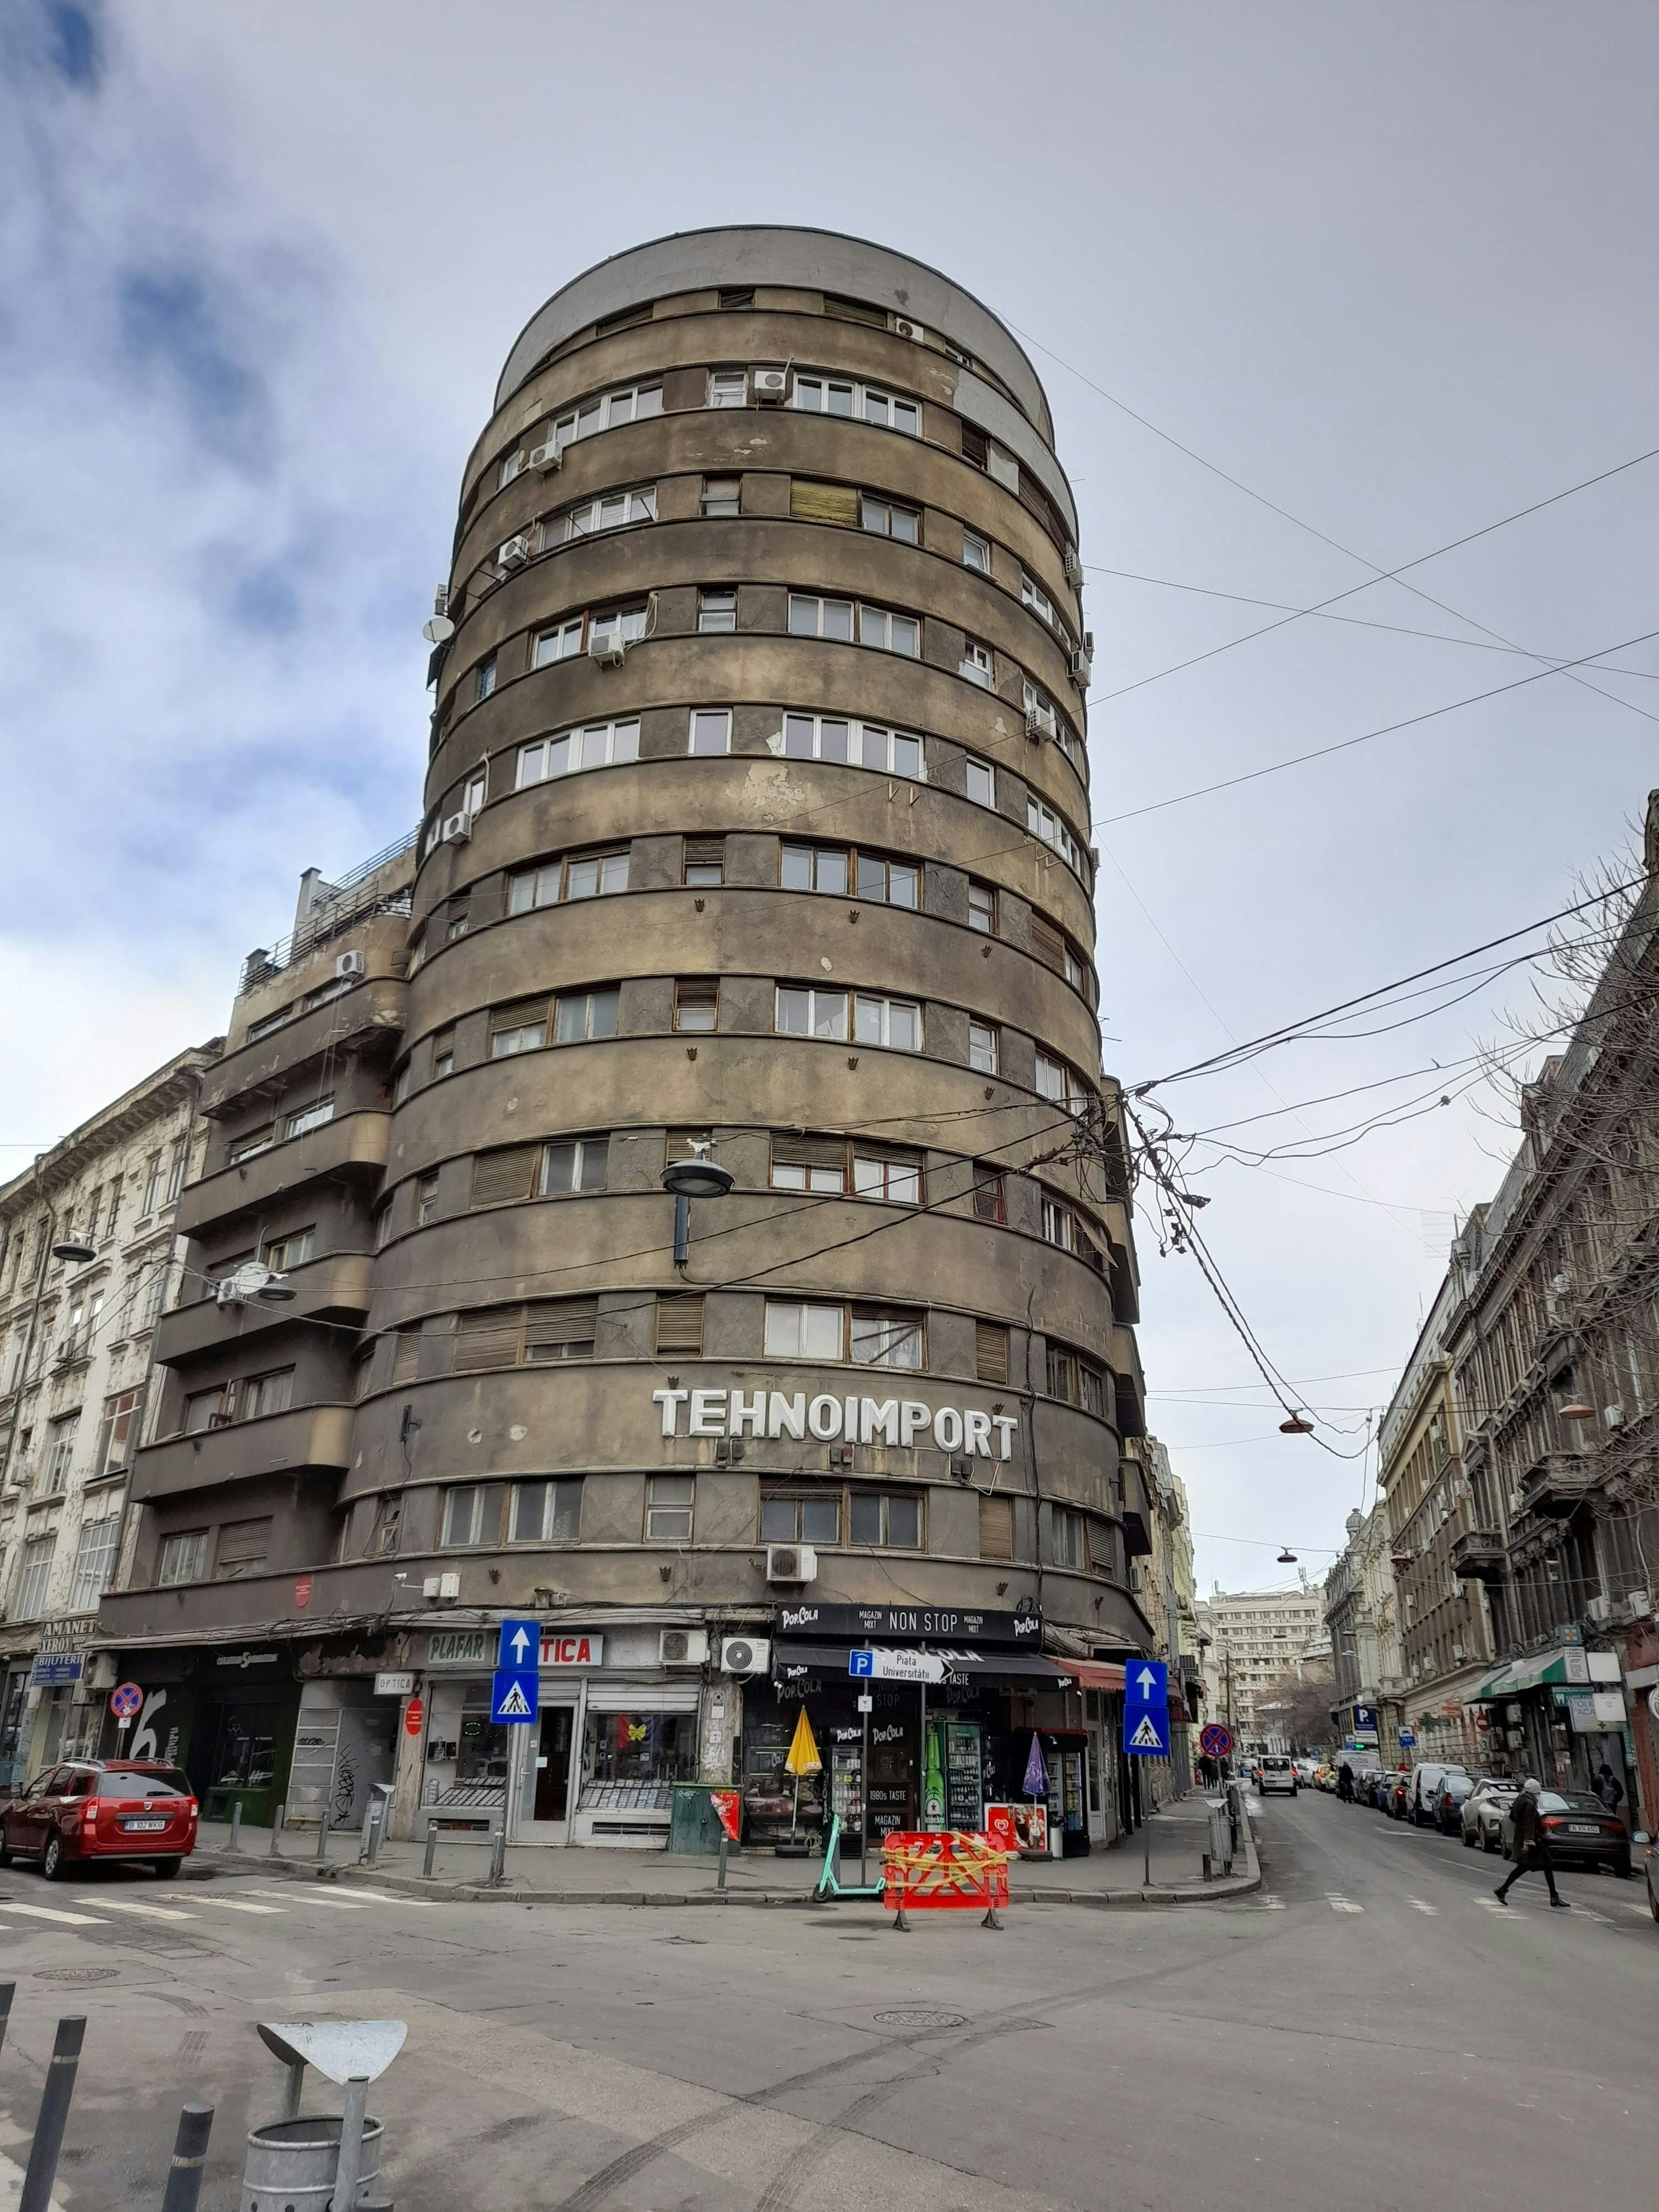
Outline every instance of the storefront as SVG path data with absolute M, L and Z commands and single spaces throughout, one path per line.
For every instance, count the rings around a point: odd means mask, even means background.
M 1631 1735 L 1618 1655 L 1570 1645 L 1508 1662 L 1488 1674 L 1468 1696 L 1475 1740 L 1488 1747 L 1486 1762 L 1493 1772 L 1536 1776 L 1548 1787 L 1571 1791 L 1592 1791 L 1604 1762 L 1622 1786 L 1628 1803 L 1637 1796 L 1636 1755 Z
M 116 1668 L 120 1680 L 136 1683 L 144 1695 L 139 1712 L 129 1729 L 118 1730 L 105 1704 L 100 1704 L 98 1748 L 106 1755 L 179 1765 L 187 1772 L 207 1821 L 228 1820 L 238 1802 L 248 1826 L 269 1826 L 287 1790 L 301 1698 L 293 1646 L 276 1643 L 228 1649 L 145 1650 L 120 1654 Z

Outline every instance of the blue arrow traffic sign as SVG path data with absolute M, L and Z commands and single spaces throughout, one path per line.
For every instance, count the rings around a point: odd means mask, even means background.
M 538 1664 L 541 1632 L 539 1623 L 535 1620 L 505 1618 L 501 1622 L 496 1669 L 521 1673 L 536 1671 Z
M 849 1674 L 854 1677 L 870 1677 L 873 1675 L 874 1651 L 868 1649 L 853 1649 L 848 1655 Z
M 535 1674 L 497 1669 L 493 1675 L 489 1719 L 496 1724 L 526 1724 L 538 1718 L 539 1677 Z
M 1126 1702 L 1128 1705 L 1167 1708 L 1167 1663 L 1138 1659 L 1126 1662 Z

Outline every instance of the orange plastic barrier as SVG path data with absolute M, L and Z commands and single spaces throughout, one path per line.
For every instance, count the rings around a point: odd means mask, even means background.
M 981 1909 L 990 1913 L 1009 1904 L 1008 1863 L 1016 1854 L 988 1834 L 968 1832 L 897 1832 L 883 1838 L 884 1904 L 902 1914 L 908 1905 L 922 1909 Z

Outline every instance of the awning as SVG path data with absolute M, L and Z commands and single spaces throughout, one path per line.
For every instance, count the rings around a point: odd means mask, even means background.
M 1077 1682 L 1079 1664 L 1035 1654 L 916 1645 L 902 1647 L 905 1656 L 940 1662 L 940 1672 L 988 1684 L 1007 1682 L 1027 1686 L 1061 1686 Z M 803 1668 L 860 1681 L 905 1680 L 896 1676 L 851 1677 L 848 1661 L 851 1650 L 870 1647 L 844 1644 L 793 1643 L 778 1639 L 773 1644 L 774 1677 L 784 1676 L 788 1669 Z
M 1066 1662 L 1078 1686 L 1084 1688 L 1122 1692 L 1126 1686 L 1125 1668 L 1121 1663 L 1105 1662 L 1077 1660 Z
M 1466 1703 L 1489 1703 L 1537 1687 L 1553 1686 L 1587 1687 L 1586 1679 L 1575 1680 L 1569 1673 L 1569 1652 L 1565 1648 L 1505 1662 L 1488 1675 L 1467 1694 Z

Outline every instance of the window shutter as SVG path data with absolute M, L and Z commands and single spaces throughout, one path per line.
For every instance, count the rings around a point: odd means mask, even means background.
M 463 1373 L 501 1369 L 518 1364 L 522 1338 L 524 1308 L 514 1305 L 464 1313 L 459 1316 L 454 1358 L 455 1371 Z
M 1006 1386 L 1009 1379 L 1009 1346 L 1008 1332 L 1006 1327 L 979 1321 L 976 1324 L 976 1376 L 981 1382 Z
M 659 1297 L 656 1310 L 656 1349 L 658 1353 L 682 1352 L 701 1355 L 702 1350 L 705 1302 L 702 1294 Z
M 418 1374 L 421 1329 L 418 1324 L 398 1330 L 396 1334 L 392 1379 L 394 1387 L 413 1381 Z
M 859 520 L 859 495 L 855 488 L 794 479 L 791 488 L 791 509 L 792 518 L 856 526 Z
M 776 1133 L 771 1140 L 774 1164 L 809 1168 L 829 1168 L 846 1174 L 848 1150 L 846 1139 Z
M 986 433 L 965 421 L 961 425 L 963 458 L 971 465 L 983 470 L 988 467 L 988 445 Z
M 982 1560 L 1011 1561 L 1014 1559 L 1014 1516 L 1012 1498 L 999 1496 L 981 1496 L 979 1502 L 979 1555 Z
M 533 1303 L 527 1310 L 525 1357 L 531 1361 L 591 1357 L 595 1343 L 597 1305 L 596 1297 Z
M 495 1008 L 491 1011 L 489 1027 L 492 1036 L 501 1031 L 514 1030 L 547 1020 L 549 1000 L 543 997 Z
M 222 1525 L 216 1553 L 216 1574 L 221 1578 L 228 1578 L 235 1573 L 264 1567 L 267 1560 L 273 1522 L 270 1516 Z
M 684 865 L 687 870 L 696 867 L 724 867 L 726 839 L 723 836 L 707 837 L 687 836 L 684 842 Z
M 1036 957 L 1052 969 L 1064 976 L 1066 971 L 1066 943 L 1063 934 L 1044 918 L 1034 911 L 1030 921 L 1031 950 Z
M 823 312 L 826 317 L 885 331 L 888 325 L 887 311 L 872 304 L 826 293 L 823 296 Z
M 533 1194 L 542 1147 L 531 1144 L 475 1156 L 471 1203 L 474 1208 L 527 1199 Z

